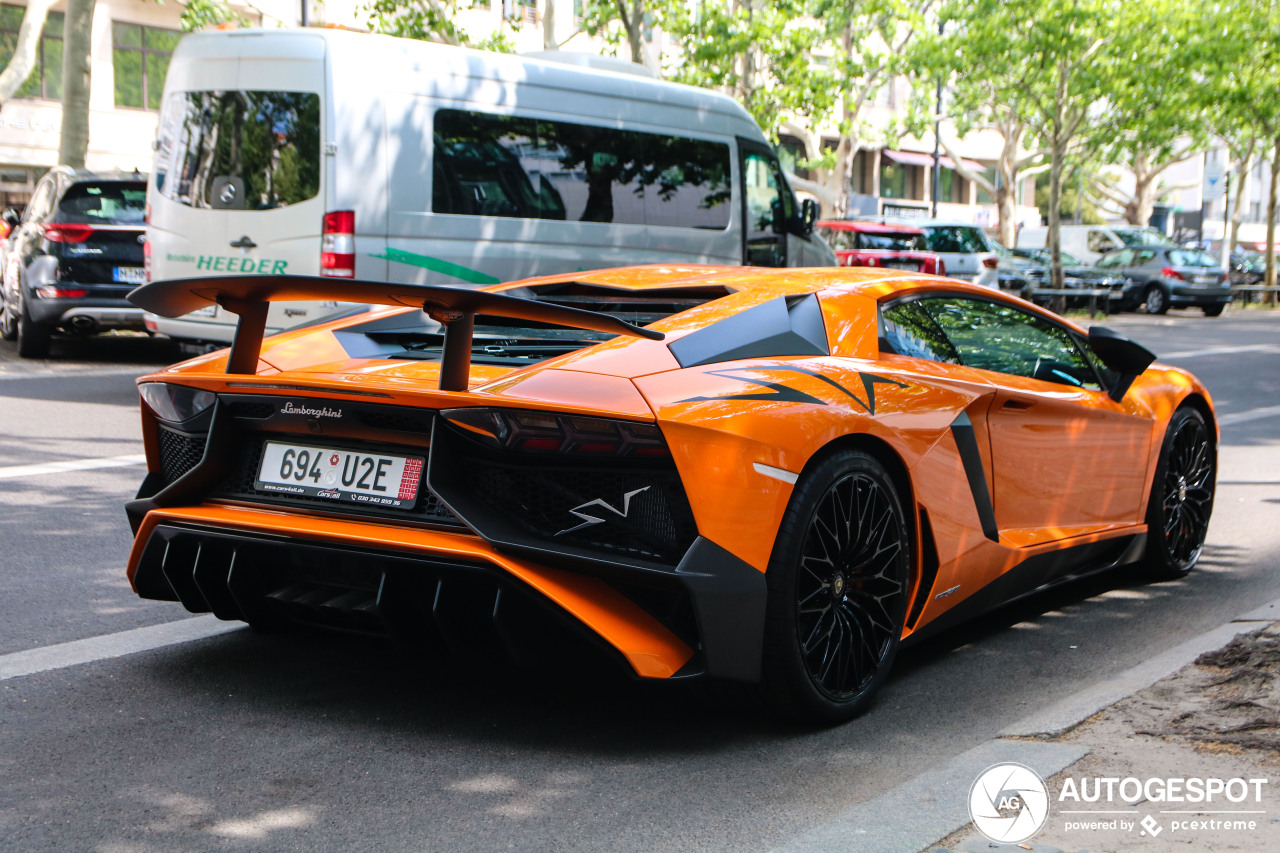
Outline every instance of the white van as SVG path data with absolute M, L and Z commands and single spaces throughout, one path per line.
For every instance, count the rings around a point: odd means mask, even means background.
M 241 30 L 187 35 L 178 45 L 168 71 L 148 196 L 148 280 L 236 274 L 299 274 L 474 287 L 520 277 L 648 262 L 688 262 L 782 266 L 835 266 L 835 255 L 813 231 L 816 204 L 798 204 L 761 129 L 743 108 L 727 96 L 634 74 L 375 35 L 329 30 Z M 228 342 L 235 317 L 219 309 L 175 320 L 149 319 L 155 330 L 186 341 Z M 334 310 L 334 305 L 272 304 L 269 331 L 298 324 Z
M 1128 225 L 1060 225 L 1060 248 L 1092 266 L 1104 252 L 1124 247 L 1159 246 L 1174 245 L 1168 237 L 1154 228 Z M 1017 235 L 1016 248 L 1038 249 L 1047 247 L 1048 228 L 1044 227 L 1022 228 Z

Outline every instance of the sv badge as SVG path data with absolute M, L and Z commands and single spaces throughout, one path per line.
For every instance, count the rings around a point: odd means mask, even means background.
M 623 497 L 622 509 L 620 510 L 611 505 L 602 498 L 598 498 L 582 504 L 569 510 L 571 514 L 582 520 L 581 524 L 559 531 L 554 535 L 558 536 L 573 532 L 594 525 L 603 523 L 608 519 L 584 512 L 589 508 L 596 507 L 612 513 L 620 518 L 626 518 L 629 513 L 629 507 L 633 497 L 649 489 L 649 485 L 626 493 Z

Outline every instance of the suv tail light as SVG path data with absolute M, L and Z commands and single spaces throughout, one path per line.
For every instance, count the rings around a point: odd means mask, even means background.
M 325 276 L 355 278 L 354 210 L 327 212 L 323 218 L 321 250 L 320 275 Z
M 1161 275 L 1167 278 L 1171 278 L 1179 280 L 1185 280 L 1183 276 L 1176 270 L 1170 267 L 1164 267 L 1161 271 Z
M 998 266 L 998 258 L 994 256 L 983 258 L 981 263 L 984 268 L 991 269 L 996 269 Z
M 85 224 L 65 223 L 50 223 L 43 226 L 43 233 L 46 240 L 56 243 L 82 243 L 88 240 L 94 230 L 93 226 Z

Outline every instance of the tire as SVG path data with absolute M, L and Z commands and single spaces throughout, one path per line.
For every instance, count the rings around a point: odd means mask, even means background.
M 18 308 L 17 329 L 17 336 L 18 354 L 24 358 L 46 358 L 49 353 L 51 331 L 49 327 L 40 325 L 31 320 L 24 303 L 20 297 Z
M 865 710 L 887 676 L 899 646 L 908 601 L 912 543 L 898 490 L 882 464 L 867 453 L 845 450 L 825 457 L 801 477 L 784 516 L 767 574 L 768 600 L 760 698 L 774 713 L 797 722 L 827 724 L 845 722 Z
M 1198 561 L 1205 540 L 1213 503 L 1216 473 L 1216 448 L 1209 428 L 1200 412 L 1187 405 L 1175 411 L 1167 428 L 1153 482 L 1146 519 L 1149 528 L 1145 559 L 1142 568 L 1154 579 L 1170 579 L 1186 576 Z
M 1212 305 L 1202 306 L 1203 313 L 1208 317 L 1216 317 L 1221 316 L 1226 306 L 1218 303 L 1217 305 Z
M 1169 302 L 1162 288 L 1156 284 L 1150 284 L 1144 293 L 1144 299 L 1147 313 L 1155 315 L 1161 315 L 1166 314 L 1169 309 Z
M 18 332 L 18 324 L 15 316 L 5 301 L 0 296 L 0 339 L 7 341 L 12 341 L 16 339 Z

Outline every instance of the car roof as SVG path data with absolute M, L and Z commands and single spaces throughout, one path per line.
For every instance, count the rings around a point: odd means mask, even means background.
M 912 235 L 919 236 L 925 233 L 922 228 L 904 223 L 895 223 L 861 220 L 819 220 L 814 225 L 837 230 L 864 233 L 886 233 Z

